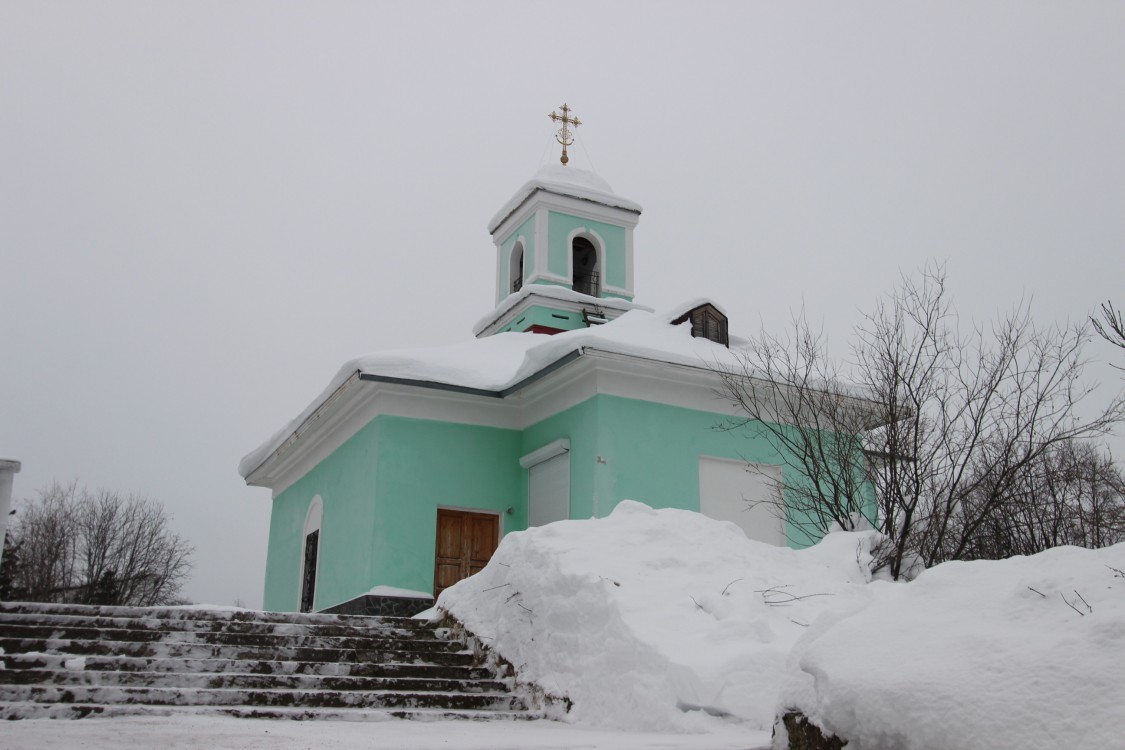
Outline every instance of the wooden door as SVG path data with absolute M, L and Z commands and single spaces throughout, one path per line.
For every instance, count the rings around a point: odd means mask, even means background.
M 437 529 L 434 592 L 435 598 L 447 587 L 481 570 L 490 559 L 498 544 L 499 517 L 494 514 L 439 509 L 437 515 Z

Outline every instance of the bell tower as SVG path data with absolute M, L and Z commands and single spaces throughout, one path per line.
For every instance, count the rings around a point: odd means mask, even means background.
M 633 307 L 633 232 L 641 213 L 641 206 L 620 196 L 597 174 L 568 165 L 567 146 L 573 145 L 573 128 L 582 124 L 566 104 L 548 116 L 561 126 L 555 138 L 564 146 L 560 163 L 544 166 L 497 212 L 488 225 L 496 251 L 496 307 L 474 330 L 478 336 L 507 331 L 557 333 L 607 321 Z

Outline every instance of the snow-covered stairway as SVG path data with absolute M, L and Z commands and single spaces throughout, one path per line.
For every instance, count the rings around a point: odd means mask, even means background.
M 541 716 L 489 669 L 474 664 L 474 652 L 433 625 L 412 619 L 165 608 L 140 608 L 18 603 L 0 603 L 0 718 L 78 718 L 89 715 L 158 714 L 186 711 L 269 718 L 378 720 L 384 718 L 535 718 Z

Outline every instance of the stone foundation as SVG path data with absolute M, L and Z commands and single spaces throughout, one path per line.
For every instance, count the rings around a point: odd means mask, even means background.
M 434 603 L 434 599 L 405 597 L 379 596 L 367 594 L 320 611 L 324 614 L 351 615 L 389 617 L 410 617 L 432 607 Z
M 804 714 L 797 712 L 788 712 L 782 716 L 780 720 L 788 735 L 788 750 L 841 750 L 847 745 L 847 741 L 831 735 L 827 737 L 823 734 L 820 728 L 809 722 Z

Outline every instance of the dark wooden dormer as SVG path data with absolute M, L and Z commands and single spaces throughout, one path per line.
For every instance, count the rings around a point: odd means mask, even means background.
M 713 304 L 707 303 L 694 308 L 672 321 L 673 325 L 677 325 L 690 319 L 692 326 L 691 333 L 693 337 L 705 338 L 729 347 L 728 324 L 727 316 L 721 312 Z

